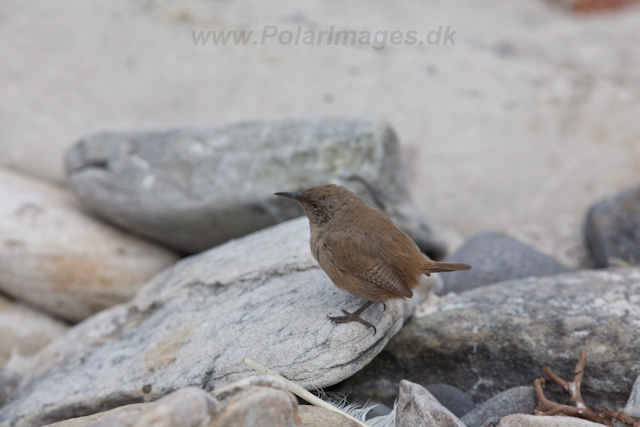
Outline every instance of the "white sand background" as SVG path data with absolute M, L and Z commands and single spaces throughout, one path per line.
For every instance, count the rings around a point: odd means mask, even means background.
M 574 16 L 541 0 L 466 0 L 244 1 L 110 1 L 62 0 L 33 2 L 2 0 L 0 4 L 0 164 L 54 181 L 64 183 L 63 152 L 86 133 L 114 129 L 153 129 L 187 125 L 220 125 L 240 120 L 314 116 L 373 116 L 387 119 L 396 128 L 405 151 L 415 200 L 437 228 L 445 233 L 453 248 L 475 232 L 490 229 L 506 231 L 571 266 L 590 266 L 581 236 L 586 209 L 600 197 L 640 183 L 640 7 L 631 7 L 619 13 Z M 281 30 L 328 30 L 331 25 L 343 30 L 416 30 L 421 37 L 441 25 L 455 29 L 455 46 L 402 45 L 376 50 L 369 46 L 282 46 L 272 40 L 261 46 L 193 46 L 192 30 L 252 30 L 259 35 L 265 25 L 275 25 Z

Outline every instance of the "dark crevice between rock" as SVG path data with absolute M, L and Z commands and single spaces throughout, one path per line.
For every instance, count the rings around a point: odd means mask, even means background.
M 97 160 L 88 161 L 80 168 L 73 172 L 81 171 L 88 168 L 95 168 L 108 170 L 109 168 L 109 164 L 108 160 L 104 159 L 95 159 Z

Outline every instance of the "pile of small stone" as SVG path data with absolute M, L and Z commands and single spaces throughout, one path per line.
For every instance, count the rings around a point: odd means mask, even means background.
M 357 307 L 362 302 L 335 287 L 310 254 L 308 223 L 296 206 L 272 195 L 276 191 L 298 191 L 327 181 L 348 187 L 394 220 L 430 257 L 441 258 L 446 246 L 412 202 L 396 136 L 390 126 L 377 120 L 310 119 L 244 123 L 217 128 L 188 128 L 162 132 L 105 133 L 86 137 L 69 150 L 66 160 L 71 190 L 5 170 L 0 171 L 0 340 L 0 425 L 114 426 L 179 425 L 208 426 L 350 426 L 358 423 L 335 413 L 300 405 L 279 378 L 258 375 L 242 362 L 250 357 L 310 391 L 322 387 L 348 395 L 350 403 L 378 403 L 366 423 L 379 426 L 385 420 L 400 426 L 587 426 L 596 424 L 579 418 L 533 416 L 538 401 L 532 385 L 544 365 L 569 378 L 581 349 L 590 354 L 582 382 L 582 397 L 593 408 L 607 407 L 640 418 L 640 361 L 637 356 L 640 340 L 640 187 L 596 203 L 586 215 L 585 240 L 600 269 L 573 271 L 551 257 L 503 233 L 487 231 L 474 236 L 446 260 L 471 264 L 473 270 L 426 277 L 412 299 L 370 308 L 365 317 L 377 326 L 377 334 L 357 323 L 335 325 L 326 318 Z M 544 393 L 557 403 L 567 399 L 562 389 L 549 384 Z

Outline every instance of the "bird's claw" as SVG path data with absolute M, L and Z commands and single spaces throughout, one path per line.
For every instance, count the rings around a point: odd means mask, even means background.
M 360 317 L 358 313 L 350 313 L 342 308 L 342 310 L 345 316 L 334 316 L 336 317 L 328 316 L 328 317 L 332 322 L 337 323 L 343 323 L 356 322 L 360 323 L 365 326 L 372 328 L 374 331 L 374 335 L 376 335 L 377 331 L 376 327 L 370 323 Z

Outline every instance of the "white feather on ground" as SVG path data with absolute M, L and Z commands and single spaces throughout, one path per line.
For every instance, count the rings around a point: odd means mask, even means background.
M 397 401 L 396 401 L 392 410 L 389 414 L 372 418 L 368 420 L 366 420 L 367 413 L 379 405 L 375 404 L 370 405 L 369 402 L 362 406 L 359 404 L 354 403 L 350 404 L 348 402 L 347 396 L 337 393 L 327 393 L 320 389 L 316 389 L 315 392 L 318 397 L 341 411 L 355 418 L 370 427 L 396 427 L 396 419 Z
M 336 404 L 331 403 L 331 399 L 324 391 L 317 389 L 318 394 L 324 398 L 315 395 L 306 390 L 299 385 L 283 377 L 271 369 L 260 364 L 249 358 L 244 358 L 243 362 L 253 369 L 262 374 L 275 376 L 285 382 L 287 389 L 302 399 L 316 406 L 322 407 L 326 409 L 338 412 L 364 426 L 369 427 L 395 427 L 395 416 L 397 408 L 397 401 L 394 405 L 394 408 L 390 414 L 384 416 L 372 418 L 365 423 L 366 414 L 377 405 L 367 406 L 367 403 L 362 407 L 356 404 L 348 404 L 346 396 L 336 395 Z M 340 405 L 344 408 L 342 409 L 336 405 Z

